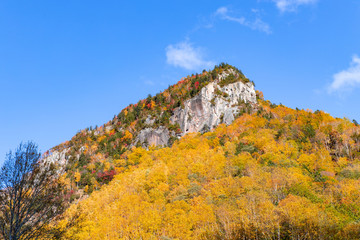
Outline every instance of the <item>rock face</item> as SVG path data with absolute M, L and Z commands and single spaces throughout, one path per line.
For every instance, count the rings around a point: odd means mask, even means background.
M 167 146 L 170 138 L 170 134 L 168 128 L 162 126 L 156 129 L 150 128 L 146 128 L 140 131 L 135 141 L 135 145 L 139 142 L 142 144 L 149 146 L 153 145 L 158 146 Z
M 60 151 L 55 151 L 45 156 L 44 155 L 43 162 L 48 163 L 56 163 L 60 165 L 61 166 L 65 166 L 65 165 L 67 162 L 66 154 L 68 153 L 70 149 L 68 148 L 67 148 L 63 150 L 59 152 Z
M 184 103 L 184 108 L 180 108 L 175 109 L 174 114 L 170 119 L 172 123 L 179 123 L 183 135 L 190 132 L 202 132 L 213 129 L 213 128 L 222 123 L 229 125 L 234 121 L 236 115 L 240 112 L 239 105 L 240 102 L 256 104 L 256 95 L 254 85 L 250 82 L 245 84 L 241 82 L 232 83 L 222 87 L 218 86 L 218 82 L 212 82 L 202 89 L 198 95 Z
M 245 103 L 251 104 L 253 105 L 257 103 L 255 90 L 252 82 L 244 83 L 239 81 L 234 83 L 228 84 L 222 87 L 218 84 L 230 74 L 235 74 L 234 70 L 230 70 L 222 73 L 216 81 L 210 83 L 201 89 L 200 93 L 194 97 L 184 102 L 184 107 L 179 107 L 175 109 L 173 114 L 170 119 L 172 124 L 179 124 L 182 133 L 177 135 L 179 137 L 191 132 L 205 132 L 210 130 L 222 123 L 229 125 L 234 121 L 236 115 L 240 113 L 240 104 Z M 156 129 L 152 128 L 146 128 L 139 133 L 135 141 L 135 144 L 139 142 L 144 145 L 166 146 L 171 136 L 175 136 L 175 132 L 170 132 L 166 127 L 160 127 Z M 150 119 L 146 120 L 150 123 Z

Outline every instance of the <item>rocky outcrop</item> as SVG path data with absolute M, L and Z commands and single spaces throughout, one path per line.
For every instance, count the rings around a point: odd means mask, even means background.
M 69 153 L 70 148 L 66 148 L 61 151 L 54 151 L 45 155 L 42 160 L 45 163 L 55 163 L 59 165 L 60 166 L 65 166 L 65 165 L 67 162 L 67 156 L 66 158 L 68 151 Z
M 177 135 L 179 137 L 191 132 L 205 132 L 210 130 L 222 123 L 229 125 L 233 122 L 235 118 L 240 112 L 242 107 L 246 104 L 256 106 L 257 100 L 253 82 L 244 83 L 239 81 L 225 85 L 222 88 L 220 82 L 231 74 L 236 75 L 235 71 L 231 69 L 220 74 L 217 80 L 211 82 L 201 89 L 200 93 L 194 97 L 184 102 L 183 107 L 179 107 L 175 109 L 170 119 L 171 124 L 179 124 L 182 133 Z M 156 129 L 150 127 L 140 131 L 140 132 L 135 140 L 135 146 L 139 141 L 142 145 L 151 146 L 149 145 L 163 146 L 167 145 L 171 136 L 175 135 L 174 133 L 169 131 L 166 127 L 160 127 Z M 146 120 L 146 124 L 151 125 L 154 123 L 150 116 Z
M 154 124 L 156 119 L 155 118 L 151 118 L 151 117 L 152 116 L 148 115 L 145 121 L 145 124 L 151 126 Z
M 198 95 L 184 103 L 184 108 L 178 107 L 180 108 L 175 109 L 174 114 L 170 119 L 172 123 L 179 123 L 183 135 L 190 132 L 202 132 L 212 129 L 221 123 L 230 124 L 234 121 L 235 117 L 240 111 L 240 107 L 241 103 L 245 103 L 256 104 L 256 95 L 253 83 L 249 82 L 247 83 L 237 82 L 220 87 L 217 80 L 217 82 L 212 82 L 205 86 Z
M 135 145 L 139 142 L 141 143 L 140 144 L 145 146 L 145 147 L 153 145 L 158 146 L 167 146 L 170 138 L 170 134 L 168 129 L 166 127 L 162 126 L 156 129 L 150 128 L 146 128 L 140 131 L 134 143 Z

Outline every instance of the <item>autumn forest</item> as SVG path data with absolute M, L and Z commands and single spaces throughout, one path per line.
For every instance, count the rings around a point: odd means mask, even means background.
M 233 106 L 239 110 L 232 124 L 221 123 L 216 127 L 182 135 L 182 127 L 170 119 L 176 109 L 182 109 L 186 101 L 198 95 L 203 88 L 215 81 L 219 87 L 214 89 L 216 98 L 227 99 L 232 96 L 221 91 L 222 87 L 238 82 L 253 85 L 238 68 L 223 63 L 208 71 L 186 77 L 162 92 L 130 105 L 124 109 L 109 122 L 101 126 L 90 127 L 80 131 L 71 139 L 42 154 L 42 161 L 57 164 L 57 180 L 61 186 L 61 193 L 55 198 L 65 204 L 65 209 L 43 228 L 41 239 L 101 240 L 106 239 L 159 239 L 163 240 L 222 239 L 360 239 L 360 125 L 354 120 L 335 118 L 320 110 L 294 109 L 265 100 L 262 92 L 256 90 L 256 104 L 247 102 L 241 99 Z M 150 127 L 164 129 L 171 134 L 167 145 L 160 146 L 138 141 L 139 132 Z M 217 100 L 211 99 L 211 107 Z
M 356 121 L 335 118 L 322 111 L 293 109 L 264 100 L 262 92 L 257 91 L 258 107 L 239 105 L 243 110 L 231 125 L 220 124 L 214 131 L 188 134 L 178 140 L 174 138 L 168 147 L 131 145 L 132 140 L 143 126 L 145 116 L 165 112 L 162 119 L 157 119 L 157 124 L 164 124 L 175 132 L 180 131 L 178 126 L 172 126 L 168 119 L 174 107 L 181 106 L 184 99 L 194 96 L 215 74 L 205 72 L 201 74 L 189 76 L 160 94 L 130 106 L 104 126 L 86 129 L 80 132 L 70 141 L 58 146 L 55 150 L 70 148 L 66 173 L 60 178 L 66 187 L 65 201 L 70 205 L 64 214 L 48 226 L 48 230 L 59 234 L 59 239 L 275 239 L 360 239 L 360 128 Z M 231 66 L 223 65 L 212 71 L 223 71 Z M 123 126 L 120 132 L 112 126 L 119 124 Z

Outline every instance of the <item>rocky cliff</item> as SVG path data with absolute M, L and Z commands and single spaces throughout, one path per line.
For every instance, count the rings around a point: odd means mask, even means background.
M 235 116 L 239 114 L 241 109 L 241 103 L 245 103 L 256 104 L 256 95 L 253 83 L 249 82 L 247 83 L 237 82 L 220 87 L 218 83 L 230 73 L 225 73 L 220 77 L 219 81 L 213 82 L 204 87 L 198 95 L 184 103 L 184 108 L 180 107 L 175 110 L 174 114 L 171 118 L 171 121 L 180 125 L 183 135 L 190 132 L 199 132 L 212 129 L 223 122 L 228 125 L 232 123 L 235 118 Z
M 171 134 L 167 128 L 163 126 L 161 126 L 155 129 L 153 128 L 146 128 L 142 130 L 141 130 L 139 134 L 135 140 L 134 145 L 138 144 L 139 143 L 145 147 L 153 145 L 158 146 L 166 146 L 168 145 Z
M 244 111 L 244 105 L 248 106 L 253 109 L 257 103 L 254 85 L 252 82 L 243 83 L 245 82 L 238 81 L 224 85 L 221 83 L 230 76 L 236 76 L 237 73 L 232 69 L 229 69 L 218 76 L 216 80 L 208 84 L 194 97 L 184 102 L 182 106 L 174 109 L 173 114 L 170 118 L 170 122 L 173 124 L 177 124 L 180 126 L 181 132 L 177 134 L 162 126 L 158 128 L 147 128 L 140 131 L 135 141 L 135 144 L 140 142 L 143 145 L 147 145 L 166 146 L 171 136 L 175 136 L 180 137 L 191 132 L 205 132 L 211 130 L 223 122 L 228 125 L 232 123 L 237 115 Z

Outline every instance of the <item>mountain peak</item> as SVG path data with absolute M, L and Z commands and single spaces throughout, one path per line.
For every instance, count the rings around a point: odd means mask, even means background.
M 221 63 L 211 70 L 185 77 L 164 91 L 153 96 L 149 96 L 135 104 L 131 104 L 120 112 L 107 127 L 115 129 L 119 127 L 123 130 L 125 129 L 132 133 L 134 140 L 128 142 L 127 146 L 139 145 L 146 147 L 151 145 L 162 146 L 168 146 L 172 144 L 174 140 L 190 132 L 205 132 L 210 130 L 222 123 L 230 124 L 234 120 L 236 116 L 242 113 L 251 111 L 252 105 L 256 105 L 256 94 L 254 88 L 254 84 L 239 70 L 235 67 L 225 63 Z

